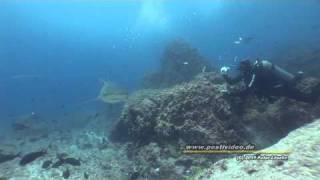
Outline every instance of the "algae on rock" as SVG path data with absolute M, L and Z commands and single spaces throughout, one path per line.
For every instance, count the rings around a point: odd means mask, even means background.
M 283 161 L 279 160 L 267 160 L 265 161 L 261 160 L 239 161 L 235 158 L 222 160 L 217 162 L 209 168 L 198 174 L 196 179 L 201 180 L 228 179 L 284 179 L 288 180 L 301 179 L 319 179 L 320 175 L 320 158 L 319 154 L 320 146 L 320 138 L 319 134 L 320 126 L 320 119 L 313 122 L 291 132 L 284 138 L 274 145 L 263 150 L 269 151 L 290 150 L 292 151 L 288 156 L 288 160 Z M 221 169 L 222 164 L 228 168 Z
M 311 121 L 316 117 L 320 116 L 320 106 L 319 102 L 313 105 L 287 98 L 279 98 L 272 102 L 262 100 L 252 94 L 245 97 L 238 97 L 231 94 L 227 91 L 233 87 L 227 87 L 221 75 L 215 72 L 201 73 L 188 83 L 183 83 L 163 90 L 147 91 L 146 95 L 140 93 L 138 98 L 130 97 L 125 107 L 119 120 L 116 124 L 111 133 L 110 140 L 116 143 L 123 143 L 130 144 L 130 148 L 128 148 L 128 156 L 137 164 L 144 167 L 141 176 L 159 180 L 160 176 L 152 172 L 159 167 L 160 174 L 169 173 L 175 177 L 186 178 L 192 174 L 190 171 L 196 167 L 205 167 L 228 155 L 186 155 L 181 152 L 186 145 L 193 144 L 254 144 L 257 149 L 264 148 L 273 144 L 285 136 L 291 131 Z M 162 168 L 167 164 L 174 164 L 170 170 Z M 153 148 L 158 151 L 149 151 Z

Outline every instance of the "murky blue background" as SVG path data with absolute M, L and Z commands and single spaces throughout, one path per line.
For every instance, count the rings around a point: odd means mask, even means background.
M 36 112 L 44 114 L 52 114 L 59 113 L 59 108 L 75 106 L 97 95 L 100 87 L 99 78 L 113 81 L 126 88 L 133 90 L 138 88 L 145 73 L 149 72 L 157 68 L 158 62 L 165 45 L 173 39 L 182 38 L 195 47 L 208 59 L 219 67 L 224 64 L 232 65 L 235 55 L 239 58 L 267 58 L 275 61 L 278 53 L 295 46 L 317 46 L 319 42 L 320 24 L 320 2 L 315 0 L 285 0 L 281 1 L 243 0 L 182 1 L 156 0 L 135 1 L 117 0 L 99 0 L 95 1 L 83 0 L 75 0 L 71 1 L 63 0 L 50 1 L 20 0 L 1 0 L 0 5 L 0 116 L 2 121 L 8 117 L 30 112 Z M 250 43 L 235 44 L 239 37 L 253 39 Z

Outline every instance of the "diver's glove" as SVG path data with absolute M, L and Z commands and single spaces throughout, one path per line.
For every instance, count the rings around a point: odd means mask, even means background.
M 227 75 L 229 70 L 230 70 L 230 67 L 226 66 L 223 66 L 220 70 L 221 75 Z

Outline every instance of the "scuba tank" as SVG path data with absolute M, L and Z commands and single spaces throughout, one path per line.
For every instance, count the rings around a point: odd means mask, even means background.
M 270 62 L 266 60 L 261 60 L 263 61 L 256 61 L 255 64 L 256 65 L 264 70 L 266 70 L 270 72 L 279 78 L 288 83 L 294 83 L 295 79 L 295 76 L 292 74 L 283 69 L 278 66 L 273 64 Z

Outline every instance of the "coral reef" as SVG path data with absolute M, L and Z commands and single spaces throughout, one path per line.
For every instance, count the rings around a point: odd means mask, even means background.
M 127 143 L 129 147 L 127 151 L 128 157 L 134 160 L 139 176 L 147 178 L 158 179 L 163 179 L 164 174 L 168 174 L 167 179 L 183 179 L 188 177 L 195 173 L 199 167 L 205 167 L 226 156 L 220 155 L 187 155 L 182 153 L 182 149 L 187 145 L 192 144 L 245 144 L 252 143 L 259 149 L 271 145 L 291 131 L 306 123 L 310 122 L 320 115 L 320 109 L 319 102 L 313 105 L 283 97 L 271 102 L 266 100 L 260 99 L 253 95 L 242 97 L 233 96 L 229 94 L 230 90 L 236 88 L 227 86 L 221 76 L 218 73 L 213 72 L 209 73 L 202 73 L 196 77 L 193 81 L 179 85 L 153 93 L 149 90 L 143 95 L 144 91 L 138 94 L 139 98 L 131 97 L 126 105 L 119 121 L 114 128 L 111 134 L 110 139 L 114 142 Z M 306 85 L 313 83 L 304 83 L 309 79 L 305 79 L 300 82 Z
M 0 151 L 0 179 L 21 179 L 44 180 L 49 180 L 56 179 L 61 180 L 65 178 L 72 180 L 87 179 L 115 179 L 124 180 L 130 177 L 129 173 L 134 172 L 133 165 L 127 158 L 125 151 L 126 147 L 111 145 L 104 131 L 99 133 L 100 128 L 96 129 L 90 126 L 90 123 L 85 126 L 76 127 L 66 126 L 65 122 L 57 121 L 55 126 L 50 127 L 51 124 L 47 122 L 46 126 L 40 125 L 45 128 L 50 128 L 46 132 L 47 136 L 40 136 L 37 141 L 30 141 L 29 135 L 33 136 L 30 131 L 20 130 L 6 131 L 5 135 L 1 136 Z M 104 129 L 110 122 L 107 123 L 109 116 L 101 112 L 99 116 L 95 116 L 96 112 L 90 112 L 96 121 L 91 122 L 94 123 L 99 122 L 99 126 Z M 77 111 L 78 114 L 71 117 L 85 117 L 88 112 L 81 111 Z M 30 127 L 38 127 L 35 123 L 25 123 Z M 79 121 L 73 120 L 73 124 L 78 124 L 83 121 L 78 119 Z M 23 167 L 19 165 L 20 161 L 27 162 Z M 18 118 L 17 122 L 20 122 L 20 120 L 30 116 L 23 116 L 23 118 Z M 46 149 L 46 154 L 42 153 L 41 149 Z M 39 120 L 44 118 L 35 118 Z
M 127 104 L 125 108 L 118 126 L 126 126 L 129 128 L 117 128 L 127 131 L 119 133 L 115 132 L 124 138 L 131 138 L 135 141 L 145 141 L 140 143 L 148 143 L 154 140 L 172 140 L 183 138 L 184 142 L 189 143 L 200 143 L 204 141 L 208 142 L 217 140 L 216 132 L 224 133 L 224 136 L 232 136 L 237 137 L 236 132 L 220 132 L 220 130 L 224 130 L 232 116 L 231 108 L 231 104 L 224 98 L 223 89 L 226 88 L 221 77 L 214 73 L 209 73 L 204 76 L 199 76 L 195 81 L 181 85 L 155 93 L 150 96 L 147 93 L 144 98 L 130 98 L 136 100 Z M 209 132 L 203 131 L 206 127 L 212 127 Z
M 58 120 L 48 121 L 36 114 L 32 113 L 17 118 L 13 125 L 13 131 L 5 134 L 0 139 L 0 179 L 120 179 L 138 180 L 143 179 L 190 179 L 206 177 L 210 178 L 216 167 L 221 171 L 227 171 L 232 168 L 232 161 L 220 159 L 233 157 L 229 154 L 195 154 L 191 155 L 182 153 L 186 145 L 207 144 L 254 144 L 257 149 L 262 149 L 272 145 L 285 136 L 291 131 L 313 121 L 320 116 L 320 101 L 310 104 L 286 97 L 278 97 L 272 100 L 259 98 L 252 94 L 245 96 L 237 96 L 232 92 L 242 89 L 241 85 L 227 85 L 219 73 L 213 71 L 200 73 L 188 82 L 184 82 L 166 89 L 145 89 L 132 93 L 127 99 L 121 116 L 112 129 L 109 137 L 109 129 L 117 115 L 109 112 L 85 109 L 70 111 Z M 307 94 L 319 93 L 320 83 L 318 79 L 310 78 L 304 78 L 297 84 L 296 88 Z M 259 167 L 251 166 L 245 167 L 243 173 L 252 177 L 262 172 L 258 163 Z M 287 167 L 287 163 L 283 161 L 275 161 L 271 165 L 275 167 Z M 311 166 L 315 163 L 306 157 L 302 157 L 304 166 Z M 310 178 L 318 175 L 314 173 L 314 169 L 310 169 Z M 285 174 L 279 174 L 279 177 L 290 177 Z M 25 161 L 24 166 L 19 165 L 20 161 Z M 304 146 L 313 150 L 315 147 Z M 300 170 L 298 166 L 292 170 Z
M 291 132 L 284 138 L 274 145 L 264 150 L 272 151 L 270 150 L 286 150 L 290 148 L 291 152 L 288 156 L 288 160 L 266 160 L 268 161 L 258 160 L 240 161 L 235 158 L 222 160 L 217 162 L 209 168 L 198 174 L 195 179 L 202 180 L 225 179 L 286 179 L 290 180 L 297 179 L 318 179 L 320 175 L 319 153 L 320 143 L 319 131 L 320 127 L 320 119 L 313 122 Z M 221 168 L 222 163 L 226 168 Z
M 160 60 L 160 68 L 158 72 L 155 72 L 145 77 L 144 84 L 145 88 L 162 88 L 167 87 L 184 82 L 188 82 L 198 74 L 203 71 L 212 71 L 213 67 L 206 59 L 199 54 L 198 50 L 191 47 L 183 40 L 175 40 L 167 45 Z

